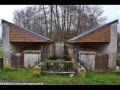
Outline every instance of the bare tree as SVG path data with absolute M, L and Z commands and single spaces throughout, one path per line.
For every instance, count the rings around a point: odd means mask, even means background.
M 47 17 L 44 5 L 43 5 L 44 17 L 45 15 L 44 19 L 45 18 L 46 30 L 46 35 L 48 38 L 48 24 Z
M 98 25 L 102 24 L 103 20 L 104 22 L 106 18 L 102 16 L 103 10 L 101 6 L 97 5 L 38 5 L 34 6 L 26 7 L 25 9 L 19 10 L 14 11 L 14 23 L 18 25 L 34 31 L 38 33 L 46 36 L 53 39 L 53 40 L 58 41 L 63 41 L 89 30 L 92 28 L 93 28 Z

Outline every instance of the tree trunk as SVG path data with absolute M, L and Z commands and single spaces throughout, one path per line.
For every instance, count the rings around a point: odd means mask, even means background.
M 52 22 L 52 17 L 53 9 L 53 5 L 50 5 L 51 15 L 51 22 L 50 33 L 50 38 L 52 38 L 52 25 L 53 27 Z
M 47 17 L 46 12 L 43 4 L 44 17 L 45 17 L 46 30 L 46 35 L 48 38 L 48 28 Z

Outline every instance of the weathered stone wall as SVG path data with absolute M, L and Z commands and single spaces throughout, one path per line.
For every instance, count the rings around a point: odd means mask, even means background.
M 3 62 L 4 60 L 3 64 L 4 62 L 3 66 L 5 67 L 8 66 L 6 67 L 11 67 L 10 54 L 10 48 L 9 35 L 9 26 L 7 24 L 3 24 L 3 28 L 2 26 L 3 30 Z
M 117 53 L 117 23 L 113 24 L 111 26 L 111 41 L 108 48 L 108 52 L 115 53 Z
M 79 51 L 79 62 L 88 70 L 95 70 L 95 54 L 97 54 L 93 51 Z
M 53 43 L 49 44 L 48 44 L 44 46 L 45 51 L 44 49 L 45 53 L 45 57 L 47 58 L 51 57 L 55 55 L 55 44 Z
M 34 53 L 30 52 L 32 53 L 24 53 L 24 66 L 25 68 L 29 67 L 33 67 L 37 65 L 40 60 L 41 62 L 41 54 L 39 53 Z
M 56 44 L 55 42 L 55 55 L 59 57 L 63 56 L 64 54 L 64 43 L 61 43 L 57 42 Z
M 74 45 L 69 44 L 67 45 L 68 49 L 68 53 L 70 57 L 75 59 L 76 57 L 76 49 Z
M 109 68 L 115 68 L 116 64 L 116 60 L 117 48 L 117 23 L 115 23 L 111 25 L 111 32 L 110 37 L 111 35 L 111 41 L 107 47 L 106 46 L 106 50 L 109 54 L 109 63 L 108 61 L 109 65 L 108 63 Z
M 108 67 L 114 69 L 116 68 L 116 54 L 114 53 L 109 53 L 109 56 Z

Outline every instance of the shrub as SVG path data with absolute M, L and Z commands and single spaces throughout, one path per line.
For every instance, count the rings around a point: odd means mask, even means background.
M 117 56 L 116 61 L 116 65 L 119 66 L 120 66 L 120 56 Z
M 4 70 L 8 71 L 12 69 L 11 68 L 9 64 L 5 66 Z
M 72 71 L 73 69 L 73 65 L 72 61 L 70 61 L 68 62 L 59 60 L 51 61 L 50 60 L 46 62 L 44 66 L 43 68 L 42 66 L 42 71 L 44 67 L 44 70 L 49 70 L 62 71 Z
M 34 76 L 38 76 L 41 75 L 41 69 L 34 68 L 33 70 L 33 74 Z

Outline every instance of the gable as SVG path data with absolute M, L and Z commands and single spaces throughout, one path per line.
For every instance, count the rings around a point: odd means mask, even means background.
M 94 28 L 80 34 L 66 41 L 67 43 L 71 43 L 84 42 L 110 42 L 111 40 L 111 25 L 116 24 L 118 24 L 118 20 L 113 20 L 115 21 L 112 21 L 103 25 L 98 26 Z
M 111 25 L 107 26 L 99 30 L 89 34 L 81 38 L 76 40 L 76 41 L 81 42 L 110 42 L 110 26 Z
M 41 39 L 30 34 L 24 31 L 20 30 L 20 29 L 13 26 L 10 26 L 9 24 L 9 34 L 10 42 L 43 42 L 43 41 L 42 37 Z
M 111 25 L 107 25 L 109 26 L 106 26 L 102 28 L 101 29 L 91 33 L 87 34 L 87 35 L 76 40 L 76 42 L 110 42 L 110 33 Z

